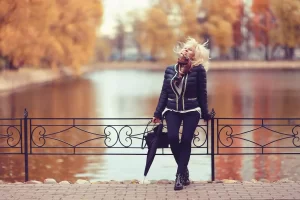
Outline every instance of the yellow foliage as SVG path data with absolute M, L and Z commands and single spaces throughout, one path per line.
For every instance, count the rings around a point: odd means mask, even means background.
M 290 0 L 280 1 L 282 0 L 272 0 L 271 3 L 271 7 L 273 12 L 276 17 L 277 26 L 271 32 L 271 36 L 273 44 L 276 44 L 285 45 L 289 47 L 295 47 L 300 44 L 300 29 L 299 31 L 300 23 L 300 1 Z
M 2 19 L 0 25 L 0 55 L 9 59 L 18 67 L 25 65 L 37 66 L 44 65 L 55 67 L 64 65 L 67 66 L 73 66 L 76 72 L 79 72 L 79 66 L 87 62 L 93 54 L 94 45 L 96 38 L 96 28 L 99 26 L 103 12 L 101 1 L 97 0 L 81 1 L 83 0 L 53 0 L 49 1 L 39 0 L 0 0 L 0 19 Z
M 108 61 L 110 54 L 112 50 L 112 46 L 110 40 L 107 38 L 97 38 L 96 43 L 94 58 L 93 58 L 95 62 L 104 61 Z
M 167 60 L 171 58 L 173 54 L 172 50 L 175 43 L 175 39 L 174 34 L 171 28 L 168 23 L 168 16 L 158 5 L 149 9 L 146 15 L 147 16 L 143 27 L 143 34 L 142 32 L 143 37 L 140 39 L 141 43 L 143 49 L 147 49 L 155 60 Z
M 181 1 L 179 5 L 178 5 L 181 9 L 181 13 L 182 23 L 180 27 L 180 32 L 184 34 L 181 35 L 184 37 L 179 39 L 184 39 L 188 36 L 195 38 L 197 40 L 201 39 L 200 38 L 200 27 L 198 22 L 197 19 L 199 4 L 197 1 L 192 1 L 188 3 L 185 3 Z
M 137 40 L 141 45 L 143 47 L 149 50 L 152 56 L 157 60 L 162 60 L 174 61 L 174 55 L 173 49 L 177 41 L 181 41 L 186 39 L 189 36 L 193 37 L 198 40 L 200 39 L 200 27 L 197 21 L 197 17 L 199 5 L 199 2 L 195 0 L 159 0 L 157 4 L 152 7 L 146 14 L 146 20 L 138 24 L 138 27 L 142 27 L 142 34 L 139 35 Z
M 207 12 L 207 18 L 205 23 L 203 24 L 202 29 L 209 35 L 210 35 L 215 45 L 219 47 L 221 54 L 226 54 L 229 50 L 234 44 L 233 35 L 233 29 L 232 25 L 240 19 L 239 12 L 240 0 L 202 0 L 201 8 Z

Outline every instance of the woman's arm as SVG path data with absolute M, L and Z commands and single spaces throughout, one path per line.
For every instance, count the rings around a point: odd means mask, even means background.
M 168 98 L 167 89 L 167 85 L 166 81 L 167 79 L 166 75 L 167 69 L 165 71 L 163 83 L 159 99 L 156 109 L 156 111 L 154 113 L 154 117 L 159 118 L 157 119 L 162 119 L 162 113 L 165 108 L 167 104 Z
M 202 67 L 200 71 L 198 71 L 198 89 L 199 87 L 198 96 L 198 102 L 201 109 L 202 118 L 206 121 L 210 119 L 210 115 L 208 112 L 208 105 L 207 88 L 207 77 L 205 69 Z

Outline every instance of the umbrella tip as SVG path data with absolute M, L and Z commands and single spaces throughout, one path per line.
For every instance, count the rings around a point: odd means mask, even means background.
M 144 176 L 143 183 L 143 185 L 146 178 L 146 176 Z

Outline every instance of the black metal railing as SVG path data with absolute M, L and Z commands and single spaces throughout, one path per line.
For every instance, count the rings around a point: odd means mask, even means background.
M 24 118 L 4 119 L 0 119 L 0 154 L 18 154 L 24 156 L 24 163 L 25 181 L 29 181 L 29 159 L 31 155 L 147 155 L 147 148 L 144 148 L 142 141 L 146 133 L 152 130 L 149 124 L 150 118 L 29 118 L 27 110 L 25 108 Z M 208 122 L 203 122 L 197 126 L 192 143 L 192 155 L 206 155 L 211 156 L 211 179 L 215 181 L 215 156 L 224 155 L 250 155 L 289 154 L 300 154 L 300 143 L 299 139 L 300 123 L 300 118 L 213 118 Z M 171 152 L 161 148 L 156 155 L 171 155 Z

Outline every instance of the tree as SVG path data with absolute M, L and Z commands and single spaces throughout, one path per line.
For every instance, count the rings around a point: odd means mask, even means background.
M 101 2 L 97 0 L 90 0 L 86 2 L 75 0 L 70 1 L 66 0 L 55 0 L 51 1 L 33 0 L 22 1 L 16 0 L 0 0 L 0 55 L 8 59 L 14 66 L 19 67 L 24 65 L 37 66 L 45 65 L 55 67 L 64 65 L 73 66 L 79 73 L 79 66 L 87 62 L 93 53 L 94 45 L 96 37 L 96 29 L 101 21 L 103 11 Z
M 95 48 L 96 36 L 96 27 L 100 24 L 103 11 L 102 5 L 100 1 L 96 0 L 83 1 L 79 0 L 56 0 L 57 4 L 57 8 L 59 13 L 59 18 L 49 27 L 50 31 L 49 32 L 52 37 L 50 37 L 50 41 L 47 45 L 48 49 L 46 56 L 47 59 L 52 61 L 51 66 L 64 65 L 73 66 L 77 73 L 81 72 L 80 71 L 80 66 L 85 63 L 87 63 L 92 56 Z
M 269 54 L 270 36 L 270 32 L 273 27 L 274 29 L 274 23 L 273 25 L 274 17 L 274 16 L 271 10 L 271 2 L 273 2 L 274 1 L 264 0 L 254 0 L 252 6 L 252 10 L 254 14 L 254 16 L 252 19 L 251 28 L 255 38 L 256 46 L 263 45 L 265 48 L 265 60 L 269 60 L 270 58 Z
M 285 51 L 285 59 L 293 59 L 295 47 L 300 44 L 300 2 L 299 0 L 295 1 L 296 0 L 287 0 L 283 1 L 277 0 L 272 0 L 271 8 L 274 13 L 276 17 L 276 25 L 271 32 L 272 44 L 277 47 L 278 45 L 283 47 Z
M 174 55 L 172 50 L 175 45 L 177 41 L 185 40 L 189 36 L 193 37 L 198 40 L 201 39 L 200 31 L 200 27 L 197 21 L 197 14 L 199 6 L 199 2 L 195 0 L 159 0 L 146 14 L 146 18 L 143 22 L 144 26 L 139 20 L 138 26 L 142 37 L 139 37 L 140 44 L 145 47 L 150 48 L 150 53 L 154 60 L 158 60 L 162 59 L 167 60 L 174 60 Z M 145 28 L 140 28 L 143 26 Z
M 206 16 L 202 26 L 203 32 L 209 35 L 215 45 L 220 49 L 221 57 L 225 58 L 228 54 L 230 49 L 234 46 L 234 41 L 233 37 L 234 37 L 233 25 L 238 21 L 239 17 L 240 8 L 239 7 L 239 0 L 235 1 L 229 0 L 202 0 L 201 7 L 202 10 L 206 12 Z
M 144 37 L 143 35 L 145 32 L 144 28 L 145 20 L 145 16 L 143 15 L 143 11 L 139 10 L 134 10 L 128 13 L 128 19 L 129 23 L 132 27 L 132 30 L 133 38 L 136 48 L 138 52 L 138 61 L 142 61 L 143 59 L 143 37 Z
M 119 59 L 121 61 L 125 60 L 124 59 L 124 52 L 125 38 L 126 34 L 125 29 L 125 24 L 120 17 L 119 19 L 118 17 L 117 22 L 117 31 L 115 39 L 115 45 L 118 50 L 120 56 Z
M 233 36 L 234 44 L 232 48 L 233 54 L 233 58 L 236 60 L 240 59 L 241 55 L 240 53 L 240 49 L 239 49 L 243 42 L 244 38 L 242 31 L 242 19 L 244 16 L 244 5 L 242 1 L 240 0 L 238 0 L 236 5 L 238 13 L 238 19 L 240 20 L 236 20 L 232 25 L 233 32 Z
M 168 18 L 167 14 L 162 10 L 160 6 L 156 5 L 148 10 L 146 14 L 146 18 L 144 22 L 144 26 L 142 35 L 140 40 L 143 49 L 145 49 L 149 51 L 153 61 L 162 60 L 170 60 L 173 54 L 172 49 L 174 45 L 175 41 L 175 37 L 172 29 L 169 25 Z
M 103 62 L 108 61 L 112 51 L 112 40 L 107 37 L 97 37 L 95 47 L 95 52 L 93 61 L 96 62 Z
M 196 40 L 200 40 L 202 39 L 200 33 L 200 27 L 198 22 L 197 19 L 198 12 L 200 4 L 199 1 L 193 0 L 166 0 L 168 1 L 161 0 L 160 3 L 161 7 L 165 10 L 163 11 L 168 14 L 169 21 L 172 25 L 172 28 L 175 29 L 176 36 L 178 40 L 184 40 L 189 36 L 195 38 Z

